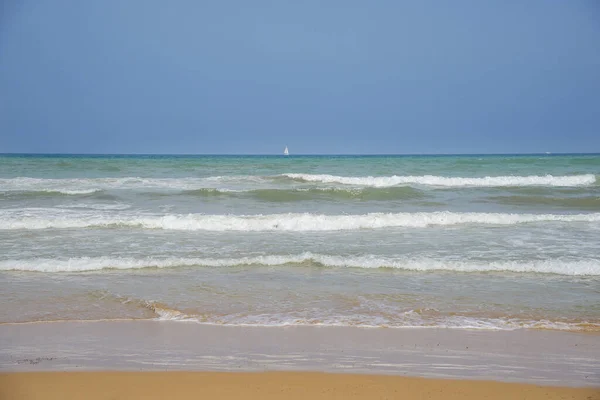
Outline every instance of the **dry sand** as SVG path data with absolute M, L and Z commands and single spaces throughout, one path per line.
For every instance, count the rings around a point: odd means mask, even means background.
M 587 400 L 600 399 L 600 388 L 569 388 L 483 381 L 427 379 L 379 375 L 364 375 L 297 372 L 267 372 L 263 373 L 207 372 L 37 372 L 0 374 L 0 399 L 46 399 L 50 400 L 87 399 L 236 399 L 283 399 L 287 400 L 302 399 L 446 399 L 583 399 Z

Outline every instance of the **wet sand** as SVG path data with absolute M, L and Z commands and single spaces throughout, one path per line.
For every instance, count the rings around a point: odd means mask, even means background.
M 0 399 L 44 399 L 51 400 L 86 399 L 90 400 L 109 399 L 280 399 L 396 399 L 400 398 L 417 399 L 530 399 L 582 399 L 591 400 L 600 399 L 600 388 L 583 388 L 540 386 L 524 384 L 483 381 L 429 379 L 379 375 L 364 375 L 293 372 L 242 373 L 196 372 L 48 372 L 44 373 L 22 373 L 0 374 Z
M 207 371 L 239 372 L 309 371 L 436 378 L 516 382 L 552 386 L 600 386 L 600 335 L 542 330 L 486 331 L 455 329 L 401 329 L 334 327 L 257 327 L 217 326 L 183 322 L 164 321 L 120 321 L 0 324 L 0 372 L 87 371 Z
M 480 331 L 441 329 L 375 329 L 320 327 L 240 327 L 212 326 L 193 323 L 150 321 L 120 321 L 0 324 L 0 399 L 197 399 L 379 399 L 413 398 L 446 399 L 600 399 L 600 335 L 533 330 L 501 331 Z

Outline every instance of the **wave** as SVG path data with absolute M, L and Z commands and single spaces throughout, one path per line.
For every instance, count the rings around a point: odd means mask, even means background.
M 446 226 L 470 224 L 503 225 L 549 222 L 600 222 L 600 213 L 578 214 L 528 214 L 439 212 L 391 213 L 374 213 L 355 215 L 328 215 L 304 213 L 275 214 L 265 215 L 226 215 L 180 214 L 157 215 L 153 214 L 135 214 L 108 212 L 89 212 L 73 210 L 47 209 L 32 209 L 0 210 L 0 230 L 87 228 L 115 228 L 122 227 L 152 229 L 200 231 L 332 231 L 370 229 L 403 227 L 412 228 L 423 228 L 431 226 Z
M 181 310 L 160 302 L 143 300 L 107 294 L 122 303 L 134 303 L 156 315 L 156 320 L 166 321 L 192 322 L 210 325 L 272 327 L 293 326 L 317 326 L 362 327 L 375 328 L 379 327 L 392 328 L 438 328 L 496 330 L 541 329 L 587 332 L 600 332 L 600 322 L 573 318 L 564 318 L 553 320 L 538 318 L 526 318 L 517 315 L 493 316 L 485 315 L 485 311 L 476 315 L 443 312 L 433 308 L 407 309 L 393 307 L 390 311 L 385 304 L 375 304 L 375 311 L 365 313 L 355 310 L 349 315 L 341 310 L 310 310 L 269 313 L 264 311 L 257 314 L 252 312 L 224 313 L 213 314 L 204 309 L 201 314 L 192 309 Z M 382 305 L 385 311 L 381 312 Z
M 552 274 L 576 276 L 600 276 L 600 259 L 563 260 L 559 259 L 520 261 L 480 261 L 468 260 L 462 261 L 427 258 L 386 258 L 373 255 L 350 256 L 326 255 L 307 252 L 302 254 L 292 255 L 269 255 L 234 258 L 182 258 L 178 257 L 162 258 L 130 258 L 86 257 L 65 259 L 39 258 L 0 261 L 0 270 L 8 271 L 55 272 L 77 272 L 94 271 L 107 269 L 122 270 L 150 268 L 207 267 L 267 266 L 271 267 L 289 265 L 306 266 L 315 266 L 335 268 L 355 268 L 378 269 L 384 268 L 411 271 L 448 271 L 468 273 L 479 272 L 500 272 Z
M 236 190 L 207 188 L 184 191 L 184 195 L 206 198 L 235 197 L 254 198 L 258 200 L 272 202 L 286 202 L 316 200 L 335 200 L 381 201 L 390 200 L 413 199 L 423 198 L 426 195 L 421 191 L 417 189 L 409 187 L 397 187 L 377 189 L 375 188 L 349 188 L 327 187 L 268 189 L 242 190 Z
M 500 204 L 519 205 L 542 205 L 546 206 L 570 208 L 596 210 L 600 210 L 600 196 L 561 197 L 543 196 L 535 196 L 491 196 L 486 199 Z
M 9 191 L 0 191 L 0 196 L 6 198 L 12 199 L 27 198 L 42 197 L 65 196 L 83 196 L 90 195 L 96 193 L 102 192 L 102 189 L 83 189 L 79 190 L 59 189 L 43 189 L 45 190 L 23 191 L 19 191 L 15 190 Z
M 152 187 L 140 186 L 136 188 L 151 196 L 190 196 L 208 199 L 233 198 L 252 198 L 263 201 L 276 202 L 283 202 L 317 200 L 352 200 L 367 201 L 372 200 L 377 201 L 421 198 L 426 195 L 416 188 L 406 187 L 374 188 L 333 187 L 287 188 L 241 189 L 216 188 L 206 187 L 180 190 L 175 183 L 170 187 L 165 181 L 162 187 L 155 182 Z M 105 192 L 109 187 L 104 188 L 73 190 L 64 188 L 27 191 L 12 190 L 0 192 L 0 197 L 14 199 L 53 196 L 70 196 L 99 194 L 111 196 Z M 154 189 L 169 189 L 169 191 L 150 191 Z M 180 186 L 194 185 L 189 182 Z M 124 186 L 115 186 L 123 190 Z
M 420 176 L 412 176 L 348 177 L 323 174 L 319 175 L 298 173 L 290 173 L 282 175 L 262 176 L 247 175 L 241 176 L 225 176 L 166 178 L 146 178 L 136 177 L 52 179 L 23 177 L 11 178 L 0 178 L 0 192 L 52 192 L 75 195 L 91 193 L 104 190 L 178 190 L 188 191 L 217 189 L 222 192 L 226 191 L 222 185 L 244 185 L 243 190 L 247 190 L 247 185 L 269 185 L 294 182 L 352 185 L 379 188 L 414 185 L 444 187 L 518 187 L 537 186 L 568 187 L 589 186 L 596 183 L 596 176 L 592 174 L 565 176 L 524 176 L 450 177 L 426 175 Z
M 470 317 L 457 315 L 434 318 L 424 318 L 419 315 L 418 310 L 410 310 L 397 313 L 394 319 L 387 318 L 376 315 L 369 315 L 355 314 L 351 316 L 345 315 L 301 316 L 296 313 L 267 314 L 263 313 L 254 315 L 237 314 L 222 316 L 188 314 L 160 305 L 162 306 L 148 306 L 157 316 L 156 320 L 165 321 L 193 322 L 208 325 L 240 326 L 247 327 L 278 327 L 301 326 L 342 327 L 377 328 L 388 328 L 403 329 L 412 328 L 455 329 L 506 331 L 525 329 L 536 329 L 581 332 L 600 332 L 600 324 L 593 322 L 572 322 L 515 318 L 502 318 Z
M 103 210 L 125 210 L 131 208 L 131 205 L 122 203 L 114 203 L 110 204 L 102 203 L 70 203 L 72 204 L 67 204 L 55 206 L 59 209 L 82 209 Z
M 393 320 L 376 315 L 353 314 L 352 316 L 345 315 L 299 316 L 298 313 L 261 314 L 241 314 L 219 315 L 187 313 L 157 302 L 138 300 L 140 307 L 153 313 L 156 317 L 151 319 L 137 317 L 87 318 L 38 319 L 30 321 L 0 322 L 0 325 L 21 325 L 59 323 L 76 321 L 81 322 L 105 322 L 150 320 L 161 321 L 196 323 L 203 325 L 222 326 L 257 327 L 280 327 L 303 326 L 338 327 L 409 329 L 420 328 L 441 329 L 456 329 L 506 331 L 525 329 L 554 330 L 576 332 L 600 332 L 600 323 L 586 320 L 577 321 L 540 319 L 531 319 L 504 317 L 474 317 L 458 315 L 444 316 L 433 319 L 419 318 L 420 310 L 408 310 L 397 313 L 397 318 Z
M 65 189 L 49 189 L 47 190 L 43 190 L 43 192 L 48 193 L 54 193 L 70 195 L 77 195 L 90 194 L 101 191 L 100 189 L 78 189 L 80 190 L 72 189 L 73 190 Z
M 188 190 L 201 189 L 221 180 L 212 178 L 151 178 L 131 177 L 109 178 L 88 178 L 54 179 L 19 177 L 17 178 L 4 178 L 0 179 L 0 192 L 54 192 L 66 194 L 87 194 L 104 190 L 130 190 L 134 189 L 143 190 L 159 189 L 160 190 Z M 223 178 L 223 182 L 228 181 L 238 180 L 242 181 L 252 177 L 218 177 Z
M 593 185 L 596 181 L 595 175 L 591 174 L 567 176 L 554 176 L 550 175 L 540 176 L 498 176 L 492 177 L 488 176 L 479 178 L 459 177 L 448 177 L 427 175 L 421 176 L 396 176 L 374 177 L 370 176 L 364 177 L 347 177 L 330 175 L 294 174 L 291 173 L 282 175 L 288 178 L 304 182 L 337 183 L 339 184 L 350 185 L 380 187 L 386 187 L 412 184 L 429 186 L 450 187 L 466 187 L 470 186 L 479 187 L 516 186 L 586 186 Z

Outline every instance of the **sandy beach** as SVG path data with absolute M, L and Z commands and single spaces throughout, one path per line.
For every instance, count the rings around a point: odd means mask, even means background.
M 412 398 L 435 399 L 562 399 L 600 399 L 600 388 L 567 388 L 482 381 L 426 379 L 391 376 L 313 373 L 305 372 L 232 373 L 173 372 L 59 372 L 55 373 L 28 373 L 0 374 L 0 399 L 87 399 L 92 400 L 103 399 L 280 399 L 384 399 Z
M 372 399 L 418 398 L 441 399 L 600 399 L 600 341 L 598 335 L 538 330 L 484 332 L 446 329 L 377 329 L 317 327 L 228 327 L 176 322 L 144 321 L 100 321 L 15 324 L 0 324 L 0 399 L 175 399 L 196 398 L 219 399 L 303 399 L 307 398 Z

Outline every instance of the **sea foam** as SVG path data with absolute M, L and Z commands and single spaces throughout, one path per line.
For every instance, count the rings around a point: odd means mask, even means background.
M 410 310 L 395 313 L 395 318 L 361 314 L 343 315 L 318 314 L 313 316 L 301 315 L 297 313 L 258 314 L 206 315 L 185 314 L 175 309 L 149 306 L 157 316 L 156 320 L 163 321 L 171 321 L 194 322 L 206 325 L 215 325 L 253 327 L 279 327 L 302 326 L 345 327 L 380 328 L 404 329 L 408 328 L 461 329 L 492 331 L 509 331 L 523 329 L 538 329 L 583 332 L 600 332 L 600 324 L 585 322 L 573 322 L 512 318 L 469 317 L 460 315 L 444 316 L 433 318 L 421 316 L 417 310 Z
M 264 266 L 307 265 L 342 268 L 365 268 L 369 269 L 386 268 L 415 271 L 495 272 L 534 273 L 569 275 L 585 275 L 596 276 L 600 275 L 600 260 L 596 259 L 563 260 L 559 259 L 520 261 L 500 261 L 448 260 L 432 258 L 389 258 L 372 255 L 346 256 L 306 253 L 292 255 L 268 255 L 233 258 L 186 258 L 180 257 L 158 258 L 130 258 L 86 257 L 65 259 L 47 258 L 38 258 L 0 261 L 0 270 L 47 272 L 77 272 L 113 269 L 169 268 L 198 266 L 203 267 Z
M 204 178 L 152 178 L 130 177 L 108 178 L 75 178 L 61 179 L 19 177 L 15 178 L 4 178 L 0 179 L 0 191 L 11 191 L 24 192 L 28 191 L 39 192 L 51 192 L 74 195 L 87 194 L 104 190 L 139 190 L 143 189 L 178 190 L 191 190 L 206 187 L 210 179 Z
M 455 177 L 448 177 L 428 175 L 420 176 L 387 176 L 375 177 L 371 176 L 361 177 L 347 177 L 323 174 L 319 175 L 294 173 L 291 173 L 282 175 L 291 179 L 307 182 L 334 183 L 349 185 L 380 187 L 385 187 L 414 184 L 419 185 L 449 187 L 466 187 L 470 186 L 479 187 L 529 186 L 585 186 L 594 184 L 597 181 L 595 175 L 591 174 L 567 176 L 555 176 L 551 175 L 539 176 L 517 176 Z
M 259 215 L 151 214 L 135 214 L 124 212 L 81 211 L 38 208 L 32 209 L 0 210 L 0 228 L 5 230 L 82 228 L 91 227 L 104 227 L 115 228 L 122 227 L 152 229 L 200 231 L 334 231 L 401 227 L 414 228 L 423 228 L 431 226 L 446 226 L 470 224 L 503 225 L 511 225 L 529 223 L 558 222 L 568 223 L 581 222 L 600 222 L 600 213 L 574 214 L 521 214 L 499 213 L 467 213 L 443 211 L 437 212 L 391 213 L 374 213 L 355 215 L 334 215 L 298 213 Z
M 53 179 L 24 177 L 10 178 L 0 178 L 0 192 L 15 191 L 53 192 L 71 195 L 87 194 L 103 190 L 192 190 L 216 188 L 223 190 L 227 190 L 223 185 L 243 185 L 247 190 L 247 185 L 267 185 L 280 184 L 282 178 L 293 181 L 373 187 L 385 187 L 413 185 L 444 187 L 492 187 L 515 186 L 561 186 L 566 187 L 587 186 L 595 184 L 596 176 L 592 174 L 565 176 L 556 176 L 550 175 L 538 176 L 449 177 L 428 175 L 418 176 L 380 176 L 350 177 L 322 174 L 289 173 L 284 175 L 264 176 L 245 175 L 241 176 L 227 176 L 164 178 L 123 177 L 115 178 L 85 178 Z

